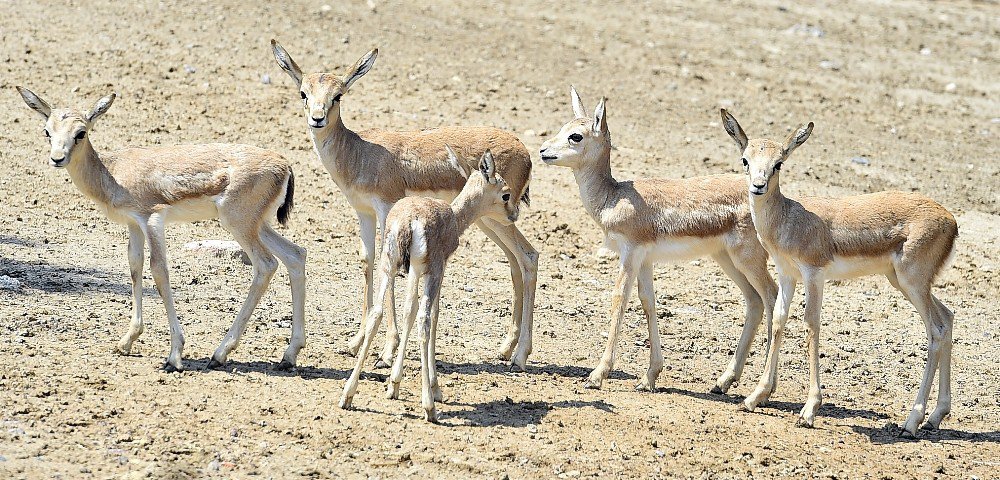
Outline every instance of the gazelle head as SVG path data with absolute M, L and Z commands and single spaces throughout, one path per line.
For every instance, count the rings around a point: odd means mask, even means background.
M 601 99 L 592 117 L 589 116 L 577 91 L 571 85 L 571 96 L 574 119 L 563 126 L 557 134 L 543 143 L 540 152 L 542 160 L 548 164 L 569 167 L 575 170 L 586 167 L 587 164 L 601 158 L 604 153 L 610 151 L 611 143 L 610 135 L 606 121 L 605 108 L 606 98 Z
M 484 152 L 480 159 L 478 166 L 478 173 L 472 172 L 467 172 L 450 146 L 445 144 L 450 163 L 466 178 L 466 183 L 460 195 L 479 195 L 479 211 L 481 215 L 498 221 L 504 224 L 516 222 L 519 215 L 519 205 L 510 188 L 497 172 L 493 155 L 489 149 Z
M 363 56 L 342 76 L 330 73 L 315 73 L 303 74 L 300 68 L 283 47 L 272 38 L 271 43 L 274 56 L 279 66 L 295 81 L 304 104 L 304 110 L 309 126 L 318 129 L 325 127 L 332 121 L 337 120 L 340 114 L 340 102 L 343 95 L 347 93 L 352 84 L 364 75 L 372 68 L 378 53 L 378 48 L 373 49 Z
M 87 135 L 95 120 L 109 109 L 116 97 L 115 92 L 98 100 L 88 113 L 73 109 L 52 109 L 49 104 L 28 89 L 18 86 L 17 90 L 28 106 L 40 114 L 45 120 L 45 126 L 43 132 L 50 144 L 50 165 L 59 168 L 66 167 L 70 162 L 75 152 L 81 151 L 76 147 L 90 143 Z
M 814 126 L 812 122 L 802 126 L 791 133 L 782 144 L 768 139 L 757 139 L 749 140 L 736 119 L 723 108 L 721 112 L 724 128 L 739 146 L 741 154 L 741 160 L 747 176 L 749 192 L 754 195 L 765 195 L 769 190 L 769 182 L 773 181 L 776 186 L 779 180 L 779 172 L 783 163 L 792 151 L 805 142 L 810 136 Z

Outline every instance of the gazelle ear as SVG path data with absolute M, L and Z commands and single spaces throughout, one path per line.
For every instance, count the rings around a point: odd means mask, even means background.
M 449 162 L 452 166 L 454 168 L 459 171 L 463 178 L 468 179 L 469 174 L 461 164 L 457 156 L 453 150 L 448 144 L 444 145 L 448 155 Z
M 373 66 L 378 53 L 378 49 L 374 48 L 359 59 L 343 77 L 343 81 L 345 85 L 344 89 L 349 89 L 353 83 L 367 73 Z
M 608 127 L 606 123 L 606 113 L 605 111 L 606 97 L 602 97 L 595 110 L 593 125 L 593 132 L 606 135 L 608 132 Z
M 116 98 L 116 94 L 114 92 L 98 100 L 92 108 L 86 115 L 87 122 L 92 122 L 105 113 L 111 106 Z
M 302 72 L 300 68 L 283 47 L 274 39 L 271 40 L 272 52 L 279 66 L 283 70 L 295 81 L 296 85 L 300 87 L 302 82 Z
M 29 107 L 40 114 L 47 120 L 51 113 L 51 108 L 48 103 L 43 100 L 38 96 L 29 90 L 20 86 L 16 86 L 16 90 L 18 91 L 22 98 Z
M 809 122 L 808 124 L 800 127 L 788 136 L 783 147 L 783 152 L 786 157 L 795 149 L 806 141 L 810 136 L 814 126 L 813 122 Z
M 587 118 L 587 112 L 582 100 L 575 87 L 571 85 L 571 96 L 573 112 L 576 118 Z
M 490 150 L 487 149 L 481 158 L 479 166 L 480 171 L 489 184 L 495 184 L 497 181 L 495 174 L 495 165 L 494 158 Z
M 741 154 L 745 150 L 748 144 L 748 138 L 736 119 L 724 108 L 721 111 L 723 125 L 728 134 L 734 139 L 739 146 Z

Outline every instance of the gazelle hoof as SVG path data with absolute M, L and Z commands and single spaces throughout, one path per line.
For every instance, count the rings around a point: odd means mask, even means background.
M 399 397 L 399 383 L 392 383 L 391 381 L 387 384 L 387 388 L 385 398 L 391 400 L 397 400 Z
M 744 401 L 745 402 L 740 402 L 736 407 L 737 411 L 745 412 L 750 413 L 754 412 L 756 406 L 752 406 L 748 404 Z
M 214 358 L 210 359 L 206 366 L 206 370 L 219 370 L 224 364 L 220 362 Z
M 279 371 L 288 371 L 294 368 L 296 363 L 285 360 L 282 360 L 277 364 L 275 365 L 274 370 Z
M 126 356 L 130 355 L 131 349 L 131 345 L 117 344 L 112 348 L 112 352 L 122 356 Z
M 939 425 L 935 425 L 930 421 L 926 421 L 920 428 L 921 430 L 930 431 L 935 431 L 939 429 Z
M 720 386 L 716 385 L 711 388 L 710 393 L 715 394 L 725 394 L 727 390 L 722 389 Z
M 383 359 L 379 359 L 375 362 L 374 367 L 376 369 L 382 369 L 389 368 L 390 364 L 384 360 Z
M 347 410 L 352 408 L 352 403 L 353 397 L 350 397 L 344 396 L 340 399 L 339 406 L 342 410 L 343 409 Z
M 519 365 L 515 362 L 511 362 L 508 368 L 509 373 L 510 372 L 525 372 L 526 370 L 524 366 L 523 365 Z
M 602 381 L 596 381 L 590 378 L 588 378 L 585 382 L 584 380 L 583 387 L 586 389 L 600 389 L 602 385 Z
M 915 431 L 911 432 L 905 428 L 901 428 L 898 434 L 898 437 L 902 438 L 911 439 L 915 439 L 918 437 L 917 436 Z
M 798 417 L 796 421 L 796 425 L 797 427 L 806 428 L 810 428 L 810 429 L 814 427 L 814 422 L 813 420 L 809 420 L 805 418 L 800 416 L 801 417 Z
M 183 371 L 183 368 L 174 365 L 168 361 L 166 361 L 163 366 L 162 368 L 165 372 L 170 373 L 178 373 Z
M 433 408 L 429 410 L 425 410 L 425 420 L 433 424 L 439 424 L 439 420 L 435 409 Z

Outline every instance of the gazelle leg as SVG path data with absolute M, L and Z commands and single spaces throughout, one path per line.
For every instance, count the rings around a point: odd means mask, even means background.
M 733 280 L 743 295 L 746 305 L 744 325 L 735 353 L 724 373 L 720 376 L 712 390 L 713 393 L 726 393 L 731 385 L 741 377 L 749 352 L 753 340 L 759 328 L 765 308 L 765 303 L 749 280 L 736 266 L 728 252 L 722 252 L 713 256 L 725 274 Z
M 935 408 L 922 428 L 929 430 L 938 429 L 942 420 L 951 412 L 951 380 L 950 376 L 951 364 L 951 355 L 953 343 L 953 327 L 954 313 L 935 297 L 930 295 L 936 306 L 943 330 L 942 335 L 942 343 L 939 355 L 939 386 L 937 400 Z
M 376 216 L 366 213 L 358 212 L 361 241 L 359 254 L 362 258 L 362 264 L 364 276 L 364 283 L 362 293 L 362 314 L 358 332 L 350 339 L 347 349 L 349 354 L 356 355 L 365 335 L 365 322 L 368 317 L 368 312 L 372 304 L 372 285 L 373 281 L 375 249 Z
M 813 427 L 817 411 L 822 402 L 819 361 L 819 339 L 820 333 L 824 275 L 821 270 L 803 271 L 803 278 L 805 290 L 805 304 L 804 320 L 808 328 L 807 339 L 807 346 L 810 376 L 809 390 L 807 400 L 801 411 L 797 424 L 809 428 Z
M 776 387 L 777 375 L 778 357 L 786 323 L 788 318 L 791 301 L 793 297 L 796 283 L 794 277 L 779 272 L 778 293 L 777 303 L 771 328 L 771 338 L 765 369 L 755 390 L 744 400 L 743 408 L 748 411 L 752 411 L 759 405 L 767 400 Z
M 644 263 L 639 270 L 638 279 L 638 295 L 647 320 L 648 334 L 650 342 L 650 356 L 649 365 L 645 379 L 638 382 L 636 390 L 655 391 L 655 382 L 662 369 L 664 364 L 658 327 L 658 320 L 656 314 L 656 303 L 653 280 L 653 267 L 651 263 Z
M 397 328 L 397 324 L 394 299 L 394 294 L 387 297 L 392 300 L 382 306 L 388 314 L 387 329 L 384 346 L 379 358 L 376 362 L 375 368 L 388 368 L 393 360 L 393 355 L 400 343 L 399 333 Z M 380 252 L 384 247 L 386 232 L 386 219 L 389 211 L 392 205 L 377 201 L 376 210 L 379 232 L 378 236 L 379 240 L 378 247 Z
M 409 337 L 414 325 L 414 322 L 418 312 L 419 298 L 419 283 L 422 272 L 418 271 L 411 265 L 408 275 L 407 282 L 407 290 L 405 303 L 406 307 L 406 314 L 405 321 L 403 325 L 401 342 L 396 352 L 396 357 L 393 363 L 390 375 L 387 384 L 386 398 L 390 399 L 397 399 L 399 394 L 399 387 L 401 382 L 405 352 Z
M 164 220 L 160 214 L 154 214 L 149 217 L 145 231 L 150 250 L 150 269 L 158 291 L 163 301 L 168 320 L 171 337 L 171 348 L 164 367 L 168 372 L 179 371 L 183 370 L 182 359 L 182 351 L 184 343 L 183 332 L 176 313 L 172 291 L 170 286 L 164 232 Z
M 223 215 L 220 219 L 224 227 L 231 232 L 249 257 L 252 265 L 252 279 L 248 295 L 236 317 L 234 322 L 224 337 L 220 345 L 213 354 L 211 359 L 208 363 L 207 368 L 217 368 L 225 363 L 229 355 L 238 345 L 250 318 L 277 269 L 278 262 L 262 241 L 260 228 L 256 226 L 253 230 L 236 228 L 237 223 L 228 221 Z
M 117 344 L 116 351 L 123 355 L 129 354 L 136 339 L 142 334 L 144 327 L 142 313 L 143 273 L 145 235 L 142 228 L 138 224 L 128 223 L 129 233 L 128 254 L 133 300 L 133 308 L 130 326 L 127 332 Z
M 483 220 L 476 222 L 479 227 L 493 242 L 499 246 L 506 256 L 510 268 L 513 287 L 513 301 L 511 307 L 511 322 L 500 348 L 500 358 L 506 361 L 510 360 L 517 345 L 521 327 L 523 306 L 523 281 L 519 259 L 497 234 Z
M 351 375 L 347 381 L 339 404 L 340 408 L 346 409 L 351 407 L 352 401 L 357 389 L 362 367 L 366 359 L 383 316 L 383 303 L 373 304 L 365 324 L 365 328 L 361 346 L 356 358 L 356 362 Z M 391 269 L 386 268 L 381 273 L 378 298 L 383 299 L 392 292 L 395 276 Z
M 620 270 L 613 294 L 610 316 L 611 323 L 605 350 L 596 368 L 592 371 L 584 385 L 585 388 L 600 388 L 604 380 L 608 375 L 613 366 L 623 319 L 629 298 L 636 276 L 636 260 L 632 248 L 624 247 L 620 251 Z
M 945 341 L 945 326 L 939 317 L 937 304 L 930 292 L 930 285 L 921 285 L 909 282 L 907 278 L 898 278 L 898 284 L 905 295 L 916 308 L 924 323 L 928 340 L 927 359 L 924 372 L 914 405 L 903 427 L 902 434 L 916 436 L 917 430 L 925 417 L 927 403 L 935 375 L 938 369 L 939 362 Z
M 295 366 L 298 354 L 305 344 L 304 319 L 306 278 L 305 274 L 306 256 L 306 249 L 299 247 L 276 232 L 269 225 L 263 225 L 261 238 L 268 250 L 276 256 L 285 266 L 288 272 L 292 299 L 292 329 L 289 344 L 280 362 L 275 368 L 279 370 L 286 370 Z
M 443 401 L 443 395 L 439 385 L 436 364 L 436 343 L 440 304 L 440 292 L 441 288 L 439 284 L 437 289 L 438 295 L 434 299 L 432 311 L 432 320 L 429 344 L 429 358 L 431 387 L 433 399 L 437 402 Z M 442 267 L 442 272 L 440 272 L 440 277 L 443 281 L 444 272 Z
M 420 330 L 419 334 L 422 387 L 421 403 L 425 413 L 425 419 L 430 422 L 437 423 L 434 395 L 432 389 L 433 364 L 434 360 L 431 345 L 431 338 L 433 322 L 433 305 L 439 296 L 442 278 L 440 272 L 428 273 L 425 283 L 424 293 L 421 299 L 419 316 L 420 320 Z
M 514 224 L 504 224 L 488 218 L 483 220 L 500 238 L 505 245 L 515 254 L 522 279 L 522 311 L 518 343 L 514 354 L 511 360 L 511 369 L 525 370 L 527 358 L 532 350 L 533 314 L 539 256 L 537 252 Z

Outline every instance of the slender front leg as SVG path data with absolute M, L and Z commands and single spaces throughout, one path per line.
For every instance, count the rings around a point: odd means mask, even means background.
M 387 329 L 384 346 L 381 354 L 375 365 L 376 368 L 388 368 L 393 359 L 393 355 L 399 345 L 400 341 L 397 325 L 394 299 L 394 295 L 390 295 L 388 302 L 381 305 L 388 313 Z M 379 241 L 378 245 L 379 251 L 383 251 L 385 245 L 386 229 L 386 219 L 389 211 L 392 205 L 382 202 L 377 202 L 376 209 L 379 230 L 378 235 Z M 391 273 L 395 276 L 395 271 Z
M 522 294 L 521 303 L 521 317 L 519 337 L 517 347 L 512 359 L 511 368 L 524 371 L 527 359 L 532 350 L 533 313 L 537 276 L 539 254 L 517 228 L 515 224 L 504 224 L 488 218 L 484 220 L 516 256 L 521 275 L 521 290 Z M 515 292 L 515 308 L 517 301 L 517 296 Z
M 146 234 L 150 249 L 150 269 L 158 291 L 163 301 L 168 320 L 171 337 L 171 348 L 164 367 L 166 371 L 171 372 L 183 370 L 182 359 L 182 351 L 184 343 L 183 332 L 177 316 L 169 280 L 164 233 L 164 225 L 163 218 L 158 214 L 152 214 L 147 221 Z
M 143 272 L 145 235 L 141 227 L 134 223 L 129 223 L 128 259 L 129 263 L 133 300 L 133 308 L 130 326 L 127 332 L 117 344 L 116 351 L 123 355 L 128 355 L 131 351 L 134 341 L 142 334 L 144 327 L 142 314 Z
M 383 310 L 381 304 L 374 305 L 366 322 L 362 344 L 358 353 L 355 365 L 351 375 L 347 381 L 341 398 L 339 404 L 340 408 L 346 409 L 351 407 L 353 397 L 356 393 L 361 372 L 362 366 L 366 359 L 382 318 Z M 394 279 L 394 272 L 382 272 L 379 289 L 379 298 L 383 299 L 392 291 Z
M 776 387 L 778 357 L 791 302 L 794 294 L 796 280 L 790 275 L 785 275 L 779 271 L 779 279 L 777 304 L 771 328 L 771 338 L 765 369 L 755 390 L 744 400 L 743 408 L 748 411 L 752 411 L 759 405 L 767 400 Z
M 725 393 L 742 375 L 752 342 L 755 337 L 764 313 L 765 305 L 756 288 L 735 264 L 729 253 L 725 252 L 720 252 L 713 257 L 723 270 L 725 274 L 734 281 L 742 293 L 746 306 L 744 325 L 735 353 L 727 368 L 717 381 L 711 392 L 719 394 Z M 773 296 L 769 301 L 773 303 Z M 766 264 L 761 266 L 766 269 Z
M 405 303 L 407 311 L 403 326 L 401 343 L 397 349 L 396 355 L 387 384 L 386 398 L 390 399 L 398 399 L 399 391 L 399 386 L 401 381 L 406 347 L 418 312 L 419 298 L 419 282 L 422 272 L 418 272 L 411 266 L 408 273 L 406 298 Z
M 651 263 L 646 263 L 639 269 L 638 282 L 638 294 L 647 320 L 648 334 L 650 341 L 650 361 L 645 379 L 639 382 L 636 390 L 655 391 L 655 382 L 663 367 L 664 362 L 662 354 L 656 311 L 656 302 L 653 281 L 653 268 Z
M 822 403 L 821 385 L 819 375 L 819 343 L 824 275 L 822 270 L 804 271 L 803 279 L 805 287 L 805 310 L 804 319 L 808 329 L 807 339 L 810 376 L 810 382 L 807 400 L 800 413 L 797 425 L 809 428 L 814 427 L 815 417 L 818 409 Z
M 365 330 L 365 321 L 368 317 L 368 313 L 372 303 L 372 287 L 374 267 L 376 216 L 366 213 L 358 212 L 360 227 L 361 244 L 359 253 L 361 257 L 364 276 L 364 283 L 362 293 L 362 315 L 357 334 L 350 339 L 347 349 L 349 354 L 356 355 L 364 338 Z
M 597 366 L 590 374 L 588 380 L 584 383 L 584 387 L 596 389 L 601 387 L 603 380 L 607 378 L 612 368 L 616 353 L 621 326 L 629 298 L 636 276 L 636 269 L 634 256 L 631 248 L 621 248 L 620 253 L 620 270 L 613 294 L 610 316 L 610 329 L 605 350 Z
M 491 229 L 483 220 L 475 222 L 485 234 L 504 252 L 510 268 L 513 287 L 513 300 L 511 308 L 511 321 L 505 337 L 501 344 L 499 356 L 502 360 L 509 361 L 517 345 L 521 329 L 523 306 L 523 280 L 518 256 L 507 246 L 498 234 Z

